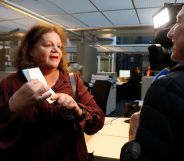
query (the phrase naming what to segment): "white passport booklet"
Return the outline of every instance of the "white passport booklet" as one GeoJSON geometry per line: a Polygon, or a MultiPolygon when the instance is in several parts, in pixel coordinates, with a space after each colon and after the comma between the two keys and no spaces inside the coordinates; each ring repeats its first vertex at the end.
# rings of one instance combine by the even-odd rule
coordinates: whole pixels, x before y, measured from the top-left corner
{"type": "MultiPolygon", "coordinates": [[[[38,67],[34,68],[24,69],[22,71],[28,82],[29,81],[33,79],[37,79],[45,85],[47,85],[47,83],[41,71],[38,67]]],[[[46,99],[49,103],[52,103],[56,100],[51,100],[50,97],[46,99]]],[[[56,93],[50,88],[49,91],[45,92],[48,93],[48,92],[51,93],[53,95],[56,93]]]]}

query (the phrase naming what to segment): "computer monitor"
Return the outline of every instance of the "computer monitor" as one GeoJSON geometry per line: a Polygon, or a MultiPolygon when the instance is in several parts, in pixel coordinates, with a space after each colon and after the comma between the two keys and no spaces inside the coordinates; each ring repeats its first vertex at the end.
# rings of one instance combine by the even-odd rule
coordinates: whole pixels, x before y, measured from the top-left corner
{"type": "Polygon", "coordinates": [[[119,70],[119,77],[130,78],[130,70],[119,70]]]}

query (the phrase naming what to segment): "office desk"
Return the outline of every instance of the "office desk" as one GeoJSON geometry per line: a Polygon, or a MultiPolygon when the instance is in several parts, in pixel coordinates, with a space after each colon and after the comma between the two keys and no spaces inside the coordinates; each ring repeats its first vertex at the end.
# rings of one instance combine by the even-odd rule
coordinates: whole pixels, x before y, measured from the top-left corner
{"type": "Polygon", "coordinates": [[[104,161],[119,160],[120,156],[120,151],[122,147],[128,140],[128,136],[129,124],[125,122],[123,122],[129,118],[122,118],[110,117],[106,117],[104,127],[97,133],[93,135],[89,135],[91,136],[85,134],[85,138],[88,150],[88,152],[93,152],[95,157],[95,161],[100,160],[100,161],[104,161]]]}

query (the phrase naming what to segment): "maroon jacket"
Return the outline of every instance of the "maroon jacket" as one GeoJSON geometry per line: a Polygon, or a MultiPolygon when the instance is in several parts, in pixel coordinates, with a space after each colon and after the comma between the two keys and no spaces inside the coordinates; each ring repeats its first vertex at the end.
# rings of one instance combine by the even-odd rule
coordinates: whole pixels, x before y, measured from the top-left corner
{"type": "MultiPolygon", "coordinates": [[[[75,75],[76,85],[76,94],[75,99],[80,107],[84,108],[88,111],[85,119],[81,120],[64,120],[61,116],[61,112],[56,109],[55,104],[49,104],[46,100],[38,104],[37,106],[30,108],[19,116],[13,118],[9,109],[8,101],[15,91],[21,87],[26,81],[26,80],[20,71],[16,73],[11,75],[4,79],[0,83],[0,161],[11,161],[15,160],[22,161],[87,161],[87,150],[84,137],[84,132],[87,134],[94,134],[103,127],[105,117],[103,112],[94,100],[92,95],[90,94],[80,78],[75,75]]],[[[66,93],[74,97],[73,94],[68,73],[60,71],[60,75],[58,80],[52,88],[56,93],[66,93]]],[[[21,97],[24,99],[24,96],[21,97]]]]}

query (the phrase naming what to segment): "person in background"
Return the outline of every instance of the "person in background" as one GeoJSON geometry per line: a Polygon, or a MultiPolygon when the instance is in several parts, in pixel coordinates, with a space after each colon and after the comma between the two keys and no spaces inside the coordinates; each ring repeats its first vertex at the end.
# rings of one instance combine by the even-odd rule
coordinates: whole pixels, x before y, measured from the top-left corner
{"type": "Polygon", "coordinates": [[[137,82],[140,82],[142,77],[142,73],[141,72],[140,67],[136,66],[138,67],[133,68],[131,72],[132,77],[135,79],[136,79],[137,82]]]}
{"type": "Polygon", "coordinates": [[[73,72],[79,75],[80,77],[82,75],[83,67],[83,66],[78,63],[75,62],[71,62],[70,64],[69,62],[68,69],[69,72],[73,72]]]}
{"type": "Polygon", "coordinates": [[[145,97],[143,105],[141,109],[139,126],[134,140],[129,142],[125,144],[122,148],[120,159],[122,161],[133,160],[142,161],[173,160],[180,160],[183,156],[183,151],[182,147],[184,143],[183,139],[184,133],[183,120],[184,122],[184,82],[184,45],[183,47],[184,39],[184,7],[182,7],[177,16],[177,21],[169,31],[167,35],[173,42],[173,48],[171,58],[173,61],[178,62],[170,71],[167,75],[153,82],[148,91],[145,97]],[[129,155],[133,153],[137,155],[129,155]]]}
{"type": "Polygon", "coordinates": [[[129,99],[133,100],[137,100],[141,99],[141,84],[142,74],[139,66],[136,67],[131,70],[131,75],[127,83],[128,90],[126,94],[127,95],[129,95],[129,99]]]}
{"type": "Polygon", "coordinates": [[[104,115],[99,106],[98,106],[78,75],[75,75],[76,85],[76,96],[74,97],[67,69],[67,65],[65,48],[66,44],[66,36],[64,31],[65,30],[58,26],[46,25],[35,25],[26,33],[18,50],[15,56],[13,64],[17,68],[17,72],[3,79],[0,83],[0,161],[11,161],[15,160],[22,161],[88,161],[88,155],[84,137],[84,132],[90,135],[95,133],[103,127],[104,123],[104,115]],[[27,68],[39,67],[47,82],[47,86],[36,79],[28,81],[27,82],[21,70],[27,68]],[[66,111],[70,111],[70,113],[73,117],[66,119],[65,114],[66,111]],[[51,87],[56,94],[52,95],[47,92],[51,87]],[[45,99],[51,97],[54,102],[50,104],[45,99]]]}
{"type": "Polygon", "coordinates": [[[146,76],[149,76],[147,77],[151,76],[151,73],[150,64],[147,68],[146,72],[146,76]]]}
{"type": "Polygon", "coordinates": [[[151,76],[155,76],[155,72],[151,70],[150,65],[148,65],[148,66],[144,73],[144,76],[150,77],[151,76]]]}
{"type": "MultiPolygon", "coordinates": [[[[78,63],[74,62],[70,62],[72,63],[69,63],[68,70],[70,72],[72,72],[79,75],[79,77],[81,77],[83,70],[83,66],[78,63]]],[[[90,91],[90,88],[89,83],[83,80],[84,85],[87,87],[88,91],[90,91]]]]}

